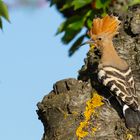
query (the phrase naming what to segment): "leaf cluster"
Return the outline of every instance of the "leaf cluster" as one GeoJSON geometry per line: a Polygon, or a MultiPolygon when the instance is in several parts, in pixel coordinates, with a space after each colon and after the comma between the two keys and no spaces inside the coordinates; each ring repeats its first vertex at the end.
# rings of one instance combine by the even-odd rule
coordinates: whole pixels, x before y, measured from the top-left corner
{"type": "Polygon", "coordinates": [[[6,19],[9,23],[10,22],[9,18],[8,9],[5,3],[1,0],[0,1],[0,26],[1,30],[3,26],[2,25],[2,18],[6,19]]]}
{"type": "Polygon", "coordinates": [[[62,38],[62,42],[65,44],[67,44],[74,40],[74,42],[69,50],[69,56],[73,55],[75,51],[79,48],[85,37],[88,37],[86,33],[80,34],[80,33],[84,26],[87,29],[91,28],[93,18],[98,15],[100,16],[106,14],[106,11],[111,3],[112,3],[112,0],[50,0],[50,6],[55,5],[60,13],[64,14],[63,15],[66,19],[59,27],[56,34],[59,34],[63,32],[64,34],[62,38]],[[76,36],[78,38],[75,40],[76,36]]]}
{"type": "MultiPolygon", "coordinates": [[[[85,37],[88,37],[86,32],[87,32],[91,27],[93,18],[97,16],[104,16],[109,11],[107,10],[113,7],[113,6],[115,7],[114,3],[116,2],[116,3],[120,0],[49,0],[50,2],[50,6],[55,5],[60,13],[65,17],[65,20],[59,27],[56,34],[59,34],[63,32],[64,34],[62,38],[62,42],[65,44],[67,44],[74,40],[74,42],[69,50],[69,56],[73,55],[76,50],[79,49],[80,45],[83,41],[85,37]],[[87,31],[82,34],[79,32],[85,27],[87,31]]],[[[126,1],[123,1],[126,8],[127,7],[130,5],[133,5],[139,3],[140,3],[140,0],[130,0],[130,2],[126,4],[126,1]]]]}

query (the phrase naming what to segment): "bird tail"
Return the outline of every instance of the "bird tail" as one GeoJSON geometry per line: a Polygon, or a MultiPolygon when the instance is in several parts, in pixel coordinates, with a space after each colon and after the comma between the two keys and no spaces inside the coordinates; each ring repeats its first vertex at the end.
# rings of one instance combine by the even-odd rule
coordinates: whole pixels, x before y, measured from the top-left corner
{"type": "Polygon", "coordinates": [[[140,110],[136,110],[136,111],[130,108],[129,106],[125,105],[123,107],[123,113],[125,118],[126,126],[130,129],[140,131],[140,110]]]}

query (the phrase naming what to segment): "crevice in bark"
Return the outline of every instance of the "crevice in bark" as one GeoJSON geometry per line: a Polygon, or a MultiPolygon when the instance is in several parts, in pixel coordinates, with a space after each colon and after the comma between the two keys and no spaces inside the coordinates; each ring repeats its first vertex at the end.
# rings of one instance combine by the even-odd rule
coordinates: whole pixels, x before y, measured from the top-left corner
{"type": "Polygon", "coordinates": [[[67,90],[69,91],[70,89],[67,83],[68,82],[65,82],[67,90]]]}
{"type": "Polygon", "coordinates": [[[68,114],[72,114],[72,111],[71,113],[70,108],[68,104],[67,105],[67,110],[68,114]]]}

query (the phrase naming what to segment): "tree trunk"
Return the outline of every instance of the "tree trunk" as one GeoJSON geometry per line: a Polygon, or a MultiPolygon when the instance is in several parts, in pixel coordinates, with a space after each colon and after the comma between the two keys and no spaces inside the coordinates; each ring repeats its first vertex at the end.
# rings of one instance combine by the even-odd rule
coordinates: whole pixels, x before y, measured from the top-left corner
{"type": "MultiPolygon", "coordinates": [[[[100,57],[98,50],[93,49],[87,54],[87,58],[85,60],[85,65],[80,69],[78,79],[73,79],[73,78],[62,80],[54,84],[53,90],[49,94],[44,97],[42,101],[37,104],[38,108],[37,113],[44,126],[44,134],[42,140],[97,140],[140,140],[139,132],[137,131],[128,130],[125,124],[122,114],[122,110],[119,104],[113,96],[110,100],[110,105],[105,99],[110,96],[107,89],[103,87],[98,83],[96,69],[97,71],[98,61],[100,57]],[[96,90],[98,93],[97,95],[96,90]]],[[[116,48],[121,57],[125,59],[131,67],[133,72],[136,85],[137,93],[140,99],[140,4],[129,8],[129,12],[121,14],[122,26],[120,30],[120,34],[114,38],[114,43],[116,48]]]]}

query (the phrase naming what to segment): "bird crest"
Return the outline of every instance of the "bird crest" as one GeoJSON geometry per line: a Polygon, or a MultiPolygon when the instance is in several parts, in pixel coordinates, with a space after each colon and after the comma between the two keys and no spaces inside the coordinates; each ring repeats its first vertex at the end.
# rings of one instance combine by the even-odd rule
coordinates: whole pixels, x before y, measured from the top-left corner
{"type": "Polygon", "coordinates": [[[93,25],[89,32],[88,33],[90,37],[103,34],[109,35],[113,37],[114,36],[117,34],[118,34],[118,30],[121,22],[120,21],[119,19],[118,21],[118,17],[114,16],[110,15],[112,16],[106,15],[105,17],[101,18],[99,18],[93,19],[93,25]]]}

